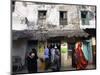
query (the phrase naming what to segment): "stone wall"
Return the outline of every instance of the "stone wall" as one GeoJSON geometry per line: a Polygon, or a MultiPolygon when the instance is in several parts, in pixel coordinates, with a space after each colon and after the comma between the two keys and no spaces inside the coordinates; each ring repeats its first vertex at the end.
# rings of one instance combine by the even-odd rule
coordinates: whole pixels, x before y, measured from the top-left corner
{"type": "MultiPolygon", "coordinates": [[[[23,18],[23,19],[25,22],[24,18],[27,18],[27,20],[28,20],[30,24],[29,23],[28,27],[23,24],[22,24],[24,27],[21,29],[23,30],[25,26],[26,30],[27,29],[32,30],[38,30],[38,27],[41,25],[38,25],[38,11],[41,10],[45,10],[47,11],[46,16],[46,22],[44,26],[46,29],[59,29],[57,30],[62,29],[69,29],[67,30],[72,29],[78,29],[80,28],[80,24],[82,28],[83,26],[81,24],[80,11],[83,10],[84,10],[81,5],[69,5],[65,4],[67,5],[61,4],[54,4],[42,3],[26,2],[16,2],[15,5],[15,11],[12,13],[16,13],[18,15],[14,17],[18,18],[16,19],[21,18],[23,18]],[[59,20],[59,11],[67,11],[67,19],[68,25],[60,25],[59,20]]],[[[95,12],[95,6],[86,6],[85,10],[92,11],[94,14],[95,12]]],[[[95,25],[95,18],[90,21],[90,26],[92,25],[93,28],[95,25]]],[[[17,28],[19,23],[17,22],[15,22],[14,21],[13,26],[16,25],[15,27],[17,28]],[[17,25],[15,24],[17,23],[17,25]]],[[[14,20],[13,17],[12,20],[14,20]]]]}

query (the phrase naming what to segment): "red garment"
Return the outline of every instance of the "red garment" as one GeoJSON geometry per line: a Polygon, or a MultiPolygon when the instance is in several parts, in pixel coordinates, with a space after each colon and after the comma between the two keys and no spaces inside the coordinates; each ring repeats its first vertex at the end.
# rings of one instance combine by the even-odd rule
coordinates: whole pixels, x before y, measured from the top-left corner
{"type": "Polygon", "coordinates": [[[81,70],[79,69],[85,69],[86,68],[88,64],[87,60],[86,60],[81,48],[81,45],[79,43],[78,46],[76,49],[76,57],[77,55],[76,61],[77,69],[81,70]]]}

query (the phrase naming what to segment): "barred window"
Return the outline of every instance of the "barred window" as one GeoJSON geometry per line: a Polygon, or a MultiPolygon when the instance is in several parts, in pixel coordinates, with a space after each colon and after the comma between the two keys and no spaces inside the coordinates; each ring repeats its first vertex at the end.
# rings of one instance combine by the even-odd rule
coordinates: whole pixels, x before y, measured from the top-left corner
{"type": "Polygon", "coordinates": [[[67,11],[60,11],[60,25],[67,25],[67,11]]]}
{"type": "Polygon", "coordinates": [[[41,19],[46,19],[46,12],[48,11],[38,11],[38,18],[41,19]]]}
{"type": "Polygon", "coordinates": [[[89,12],[87,11],[81,11],[81,15],[82,25],[89,25],[89,12]]]}

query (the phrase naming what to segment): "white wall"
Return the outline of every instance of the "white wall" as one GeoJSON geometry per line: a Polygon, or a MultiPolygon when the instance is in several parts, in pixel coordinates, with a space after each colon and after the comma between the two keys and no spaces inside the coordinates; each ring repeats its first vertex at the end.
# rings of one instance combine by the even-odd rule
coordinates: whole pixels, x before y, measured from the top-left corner
{"type": "Polygon", "coordinates": [[[27,29],[27,25],[25,23],[25,18],[21,16],[18,16],[18,15],[15,11],[12,15],[12,30],[26,30],[27,29]],[[21,20],[23,20],[23,23],[21,23],[21,20]]]}
{"type": "Polygon", "coordinates": [[[26,30],[27,29],[27,25],[25,23],[25,17],[27,17],[27,11],[26,7],[23,6],[22,2],[16,2],[15,5],[15,10],[12,14],[12,29],[15,30],[26,30]],[[20,22],[24,21],[23,22],[23,23],[20,22]]]}
{"type": "MultiPolygon", "coordinates": [[[[17,17],[19,16],[23,18],[27,17],[28,20],[31,24],[32,26],[33,24],[33,29],[30,26],[30,30],[31,28],[32,30],[35,29],[39,28],[38,27],[38,23],[37,25],[38,21],[38,10],[45,10],[47,11],[46,18],[46,25],[48,24],[56,26],[55,29],[61,29],[60,27],[62,27],[62,29],[72,29],[73,31],[73,29],[88,28],[95,28],[95,18],[91,20],[90,21],[90,25],[84,25],[84,26],[82,25],[80,16],[81,16],[80,12],[81,8],[79,6],[81,5],[69,5],[65,4],[67,5],[61,4],[38,4],[30,2],[26,2],[27,4],[27,6],[25,6],[24,7],[23,2],[16,2],[15,9],[15,13],[18,15],[14,17],[18,18],[17,17]],[[64,27],[59,24],[59,11],[67,11],[68,15],[67,13],[67,17],[68,25],[65,25],[64,27]]],[[[13,25],[14,28],[16,29],[20,28],[18,29],[26,29],[24,28],[28,29],[28,28],[25,24],[21,25],[16,22],[14,22],[13,25]]],[[[94,12],[95,11],[95,7],[93,6],[89,6],[89,10],[94,12]]],[[[46,29],[50,29],[51,28],[46,26],[46,29]]],[[[14,20],[13,17],[12,20],[14,20]]]]}
{"type": "MultiPolygon", "coordinates": [[[[79,18],[78,20],[77,10],[77,6],[75,5],[65,5],[61,4],[63,5],[53,4],[37,4],[29,2],[26,2],[27,4],[26,8],[23,4],[23,2],[16,2],[15,8],[15,12],[13,12],[17,14],[17,16],[14,15],[12,19],[13,21],[15,16],[17,20],[18,16],[21,17],[27,17],[28,21],[31,22],[33,23],[31,24],[35,27],[32,28],[36,28],[37,27],[38,17],[38,10],[46,10],[47,11],[46,20],[46,24],[55,25],[56,27],[56,29],[60,29],[59,18],[59,11],[67,11],[68,12],[67,16],[68,15],[67,19],[68,17],[68,26],[67,24],[64,28],[63,26],[63,29],[77,29],[79,24],[78,23],[79,18]]],[[[24,27],[22,29],[25,29],[26,28],[27,29],[24,24],[22,24],[24,25],[20,25],[18,22],[14,22],[13,25],[14,28],[17,29],[19,28],[20,30],[21,28],[21,26],[24,27]]],[[[47,29],[50,29],[48,26],[47,29]]]]}

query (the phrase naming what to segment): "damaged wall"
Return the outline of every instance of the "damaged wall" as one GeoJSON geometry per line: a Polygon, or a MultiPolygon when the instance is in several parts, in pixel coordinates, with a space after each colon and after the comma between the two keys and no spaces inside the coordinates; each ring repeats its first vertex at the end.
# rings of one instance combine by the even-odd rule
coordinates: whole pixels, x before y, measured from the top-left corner
{"type": "Polygon", "coordinates": [[[85,6],[87,5],[83,6],[83,5],[78,7],[80,8],[79,9],[78,8],[79,12],[80,17],[79,15],[80,27],[81,29],[92,28],[94,28],[95,30],[96,26],[96,6],[85,6]],[[86,18],[88,18],[85,20],[89,22],[89,24],[84,24],[83,26],[82,21],[82,17],[80,16],[82,16],[81,12],[83,11],[87,12],[86,18]]]}
{"type": "MultiPolygon", "coordinates": [[[[15,13],[18,15],[14,17],[18,18],[18,17],[23,20],[24,20],[25,23],[25,18],[27,18],[28,22],[29,20],[28,26],[24,24],[22,26],[24,27],[21,29],[26,29],[24,28],[34,30],[34,29],[37,30],[39,25],[38,24],[38,12],[39,10],[43,10],[47,11],[46,14],[46,21],[44,25],[46,29],[62,29],[60,28],[65,29],[79,29],[81,26],[81,28],[85,26],[81,25],[81,18],[80,11],[84,10],[88,11],[93,11],[94,15],[95,13],[95,6],[87,6],[85,7],[87,8],[83,9],[81,5],[69,5],[65,4],[67,5],[61,4],[52,4],[42,3],[26,2],[16,2],[15,5],[15,11],[12,13],[16,14],[15,13]],[[59,13],[61,11],[67,11],[67,19],[68,25],[60,25],[59,18],[60,20],[59,13]]],[[[90,19],[90,23],[89,28],[90,26],[94,27],[95,25],[95,16],[91,21],[90,19]]],[[[17,26],[18,28],[18,23],[21,27],[20,23],[15,22],[14,21],[13,26],[15,26],[16,29],[18,29],[17,26]],[[17,25],[15,24],[17,23],[17,25]]],[[[13,18],[12,20],[14,20],[13,18]]],[[[20,27],[19,28],[20,30],[20,27]]]]}

